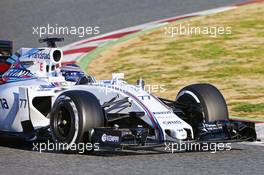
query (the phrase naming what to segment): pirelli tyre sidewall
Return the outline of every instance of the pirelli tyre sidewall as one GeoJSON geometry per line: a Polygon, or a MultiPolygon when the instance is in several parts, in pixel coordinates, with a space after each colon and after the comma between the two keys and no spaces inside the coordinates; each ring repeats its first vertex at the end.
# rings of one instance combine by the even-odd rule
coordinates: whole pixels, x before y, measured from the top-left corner
{"type": "Polygon", "coordinates": [[[62,143],[67,144],[70,148],[74,144],[84,143],[91,142],[90,137],[90,133],[91,128],[100,127],[104,126],[104,117],[102,109],[98,100],[92,93],[84,91],[75,90],[73,91],[67,91],[61,94],[56,100],[53,106],[50,117],[50,125],[52,138],[55,143],[62,143]]]}

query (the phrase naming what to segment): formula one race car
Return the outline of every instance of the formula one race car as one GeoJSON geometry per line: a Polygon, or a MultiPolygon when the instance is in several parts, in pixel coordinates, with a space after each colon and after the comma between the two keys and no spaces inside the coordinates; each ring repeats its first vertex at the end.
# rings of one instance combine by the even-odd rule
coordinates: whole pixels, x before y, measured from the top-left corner
{"type": "Polygon", "coordinates": [[[78,66],[73,64],[62,66],[63,51],[57,48],[55,42],[63,40],[59,38],[46,38],[39,41],[47,42],[49,47],[45,48],[22,48],[11,56],[11,42],[0,41],[0,59],[1,77],[0,94],[0,132],[7,136],[13,136],[25,139],[29,141],[40,139],[50,139],[55,143],[68,144],[68,149],[72,144],[87,143],[85,142],[99,143],[101,147],[125,148],[134,147],[140,147],[163,144],[167,142],[187,141],[206,142],[252,141],[257,139],[254,124],[245,122],[236,122],[228,120],[228,110],[224,97],[215,86],[208,84],[195,84],[187,86],[181,90],[173,101],[160,98],[144,90],[144,82],[141,78],[134,86],[123,81],[124,77],[122,73],[113,74],[111,80],[97,80],[93,77],[82,72],[78,66]]]}

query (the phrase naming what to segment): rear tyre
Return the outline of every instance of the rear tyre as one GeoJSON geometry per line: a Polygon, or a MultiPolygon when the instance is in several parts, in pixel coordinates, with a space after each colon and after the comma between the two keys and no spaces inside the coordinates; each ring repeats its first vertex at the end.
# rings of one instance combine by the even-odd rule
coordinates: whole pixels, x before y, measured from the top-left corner
{"type": "Polygon", "coordinates": [[[77,152],[69,149],[74,145],[77,145],[81,143],[83,144],[89,142],[91,142],[90,137],[90,132],[92,128],[104,126],[104,117],[102,109],[98,100],[94,95],[88,92],[84,91],[66,91],[59,96],[56,100],[50,115],[50,122],[51,134],[54,142],[63,145],[63,150],[65,151],[77,152]],[[65,149],[65,145],[67,145],[66,150],[65,149]]]}

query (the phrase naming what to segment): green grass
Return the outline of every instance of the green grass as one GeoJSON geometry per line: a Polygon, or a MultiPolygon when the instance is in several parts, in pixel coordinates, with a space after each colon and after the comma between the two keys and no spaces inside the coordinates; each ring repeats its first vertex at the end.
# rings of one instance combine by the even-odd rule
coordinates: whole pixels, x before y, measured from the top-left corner
{"type": "Polygon", "coordinates": [[[222,56],[227,56],[229,54],[227,50],[220,44],[212,43],[206,43],[201,46],[201,48],[193,50],[192,54],[193,54],[194,57],[202,59],[216,59],[221,57],[222,56]]]}
{"type": "Polygon", "coordinates": [[[264,103],[253,104],[247,103],[239,103],[234,105],[236,106],[232,109],[236,112],[244,112],[248,113],[257,112],[264,112],[264,103]]]}

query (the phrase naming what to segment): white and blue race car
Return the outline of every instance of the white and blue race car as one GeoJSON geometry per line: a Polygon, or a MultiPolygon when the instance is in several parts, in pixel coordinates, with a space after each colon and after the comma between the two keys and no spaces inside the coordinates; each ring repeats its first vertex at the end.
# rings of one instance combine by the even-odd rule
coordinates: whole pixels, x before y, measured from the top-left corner
{"type": "Polygon", "coordinates": [[[22,48],[11,56],[11,42],[0,41],[0,132],[7,136],[13,136],[31,141],[45,138],[50,139],[55,143],[64,143],[69,145],[88,142],[98,143],[103,147],[140,147],[163,144],[167,142],[190,141],[198,142],[239,141],[256,140],[256,135],[254,124],[243,122],[236,122],[228,120],[228,110],[224,97],[215,86],[208,84],[195,84],[187,86],[178,92],[174,101],[160,98],[144,90],[144,80],[139,80],[136,85],[125,83],[123,74],[113,74],[112,80],[96,80],[93,76],[85,75],[77,65],[61,65],[63,54],[62,50],[57,48],[55,42],[63,40],[59,38],[47,38],[40,41],[49,43],[47,48],[22,48]]]}

